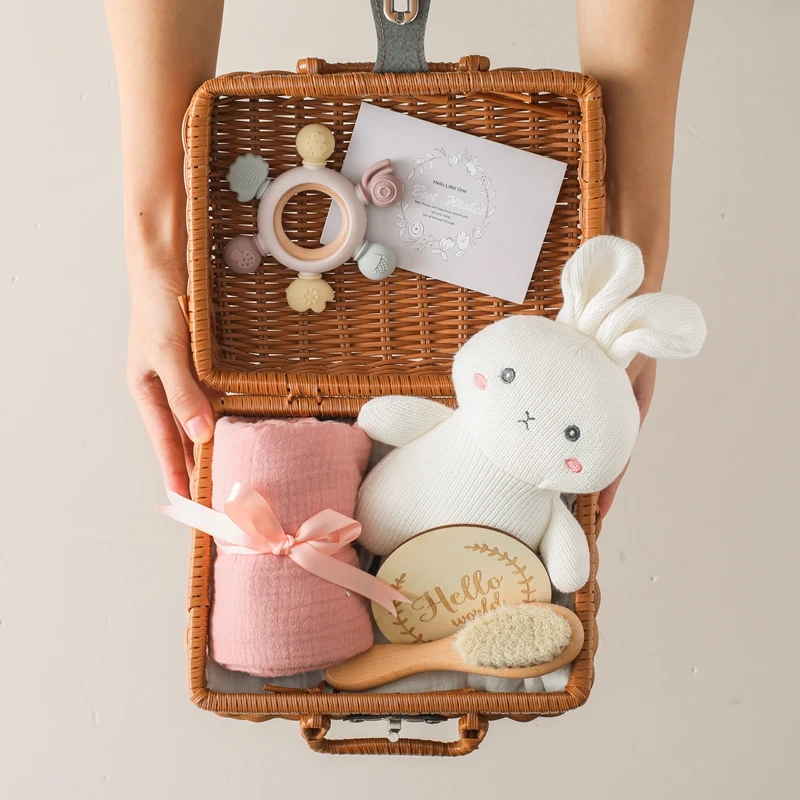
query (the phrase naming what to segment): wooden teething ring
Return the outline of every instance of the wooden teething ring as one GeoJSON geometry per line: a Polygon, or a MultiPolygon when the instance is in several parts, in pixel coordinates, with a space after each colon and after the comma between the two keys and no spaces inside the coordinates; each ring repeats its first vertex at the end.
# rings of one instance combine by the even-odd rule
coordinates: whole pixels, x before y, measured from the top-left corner
{"type": "Polygon", "coordinates": [[[353,184],[340,174],[325,168],[304,166],[289,170],[275,179],[259,205],[258,214],[259,237],[264,250],[271,253],[279,262],[305,276],[314,276],[334,269],[353,257],[364,242],[366,227],[366,210],[364,204],[357,196],[353,184]],[[318,191],[330,197],[341,210],[342,226],[335,239],[328,244],[317,248],[304,248],[290,240],[283,229],[282,213],[289,200],[304,191],[318,191]]]}
{"type": "Polygon", "coordinates": [[[299,184],[295,189],[287,191],[278,201],[273,218],[273,230],[278,242],[289,255],[304,261],[312,261],[326,258],[337,253],[345,243],[350,226],[350,215],[342,198],[335,192],[318,183],[299,184]],[[289,200],[306,191],[316,191],[327,196],[336,203],[342,215],[342,226],[337,236],[333,241],[326,245],[314,248],[306,248],[291,241],[286,234],[282,225],[282,215],[285,207],[289,200]]]}

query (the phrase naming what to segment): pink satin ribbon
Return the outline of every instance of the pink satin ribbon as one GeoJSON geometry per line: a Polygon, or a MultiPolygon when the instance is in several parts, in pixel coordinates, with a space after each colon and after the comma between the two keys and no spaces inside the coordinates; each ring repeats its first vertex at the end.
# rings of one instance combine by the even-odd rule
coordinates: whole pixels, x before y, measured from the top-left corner
{"type": "Polygon", "coordinates": [[[314,515],[302,524],[293,536],[285,532],[266,499],[250,486],[238,483],[233,486],[225,507],[225,513],[220,513],[167,490],[171,505],[157,507],[158,511],[173,519],[212,536],[219,550],[224,553],[251,555],[273,554],[287,556],[308,572],[378,603],[393,615],[397,613],[393,601],[408,602],[407,598],[395,588],[359,568],[333,558],[333,554],[343,549],[360,535],[361,523],[331,509],[324,510],[314,515]]]}

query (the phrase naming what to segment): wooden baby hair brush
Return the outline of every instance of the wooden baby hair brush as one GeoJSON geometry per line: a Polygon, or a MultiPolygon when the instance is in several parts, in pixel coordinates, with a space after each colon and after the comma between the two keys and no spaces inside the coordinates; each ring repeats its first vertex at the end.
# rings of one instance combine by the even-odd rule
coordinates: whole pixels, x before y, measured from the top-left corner
{"type": "Polygon", "coordinates": [[[572,662],[580,652],[584,639],[583,627],[577,616],[570,610],[561,606],[536,602],[510,606],[501,606],[468,622],[456,634],[431,642],[416,644],[377,644],[365,652],[325,670],[325,680],[331,686],[342,691],[358,692],[374,688],[411,675],[431,671],[448,670],[504,678],[520,679],[536,677],[552,672],[572,662]]]}

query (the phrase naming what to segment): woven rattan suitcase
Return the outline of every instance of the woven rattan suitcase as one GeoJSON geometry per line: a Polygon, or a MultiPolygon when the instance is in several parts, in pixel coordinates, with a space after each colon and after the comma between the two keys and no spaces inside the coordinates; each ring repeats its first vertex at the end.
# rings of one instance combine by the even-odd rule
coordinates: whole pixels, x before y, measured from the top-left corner
{"type": "MultiPolygon", "coordinates": [[[[232,74],[209,81],[197,91],[186,117],[185,132],[189,244],[189,287],[186,307],[196,371],[205,383],[228,394],[215,405],[216,415],[355,417],[363,403],[373,396],[403,393],[454,403],[449,373],[454,352],[472,334],[506,313],[522,311],[554,317],[561,304],[559,280],[562,266],[582,240],[605,230],[604,129],[600,89],[594,79],[575,73],[513,69],[489,70],[488,59],[472,55],[455,64],[431,64],[429,73],[374,74],[372,64],[329,64],[317,59],[302,60],[295,73],[232,74]],[[294,136],[305,123],[322,122],[335,131],[337,146],[331,165],[339,170],[362,100],[560,160],[567,165],[566,175],[524,305],[518,306],[400,270],[383,282],[368,281],[351,262],[329,274],[337,299],[321,314],[296,314],[285,304],[285,289],[294,274],[268,258],[254,275],[235,275],[222,264],[222,247],[234,235],[255,232],[256,209],[237,203],[224,178],[229,165],[238,154],[252,151],[265,156],[276,174],[296,165],[294,136]]],[[[206,675],[212,556],[211,538],[194,531],[190,571],[188,647],[190,696],[197,706],[224,716],[256,721],[279,717],[298,720],[308,745],[317,752],[395,754],[462,755],[479,747],[491,718],[508,717],[520,721],[559,714],[584,704],[592,686],[598,601],[596,536],[600,530],[595,497],[580,497],[577,514],[588,538],[592,559],[591,580],[576,596],[575,609],[585,628],[585,642],[565,691],[552,693],[487,693],[470,690],[408,694],[333,693],[322,688],[233,694],[209,690],[206,675]],[[428,721],[459,717],[459,739],[448,743],[407,738],[326,739],[331,719],[422,718],[428,721]]],[[[306,247],[318,244],[326,210],[325,198],[310,196],[288,205],[283,224],[290,237],[306,247]]],[[[210,506],[212,442],[198,447],[192,486],[194,500],[210,506]]]]}

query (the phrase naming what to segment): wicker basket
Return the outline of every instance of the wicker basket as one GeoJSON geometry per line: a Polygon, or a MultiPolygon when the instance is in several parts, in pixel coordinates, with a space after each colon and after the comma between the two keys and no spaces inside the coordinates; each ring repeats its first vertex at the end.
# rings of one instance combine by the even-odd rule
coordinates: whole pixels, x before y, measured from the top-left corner
{"type": "MultiPolygon", "coordinates": [[[[186,117],[185,132],[189,243],[188,317],[195,365],[200,378],[212,387],[232,394],[217,402],[216,414],[339,417],[355,417],[364,401],[381,394],[414,394],[454,404],[450,373],[452,355],[467,338],[504,314],[520,310],[554,317],[561,305],[560,270],[582,239],[604,232],[604,126],[600,88],[594,79],[575,73],[513,69],[489,70],[488,59],[472,55],[455,64],[432,64],[430,73],[374,74],[370,63],[331,65],[315,58],[299,62],[298,73],[231,74],[209,81],[198,90],[186,117]],[[234,275],[222,265],[221,252],[227,239],[255,231],[256,209],[238,204],[223,177],[236,155],[252,151],[266,156],[275,175],[297,164],[293,136],[308,122],[324,122],[337,134],[332,167],[340,169],[361,100],[557,159],[567,164],[565,178],[524,305],[518,306],[399,270],[390,279],[376,284],[364,278],[352,262],[329,274],[337,298],[321,315],[299,315],[287,307],[284,291],[294,274],[268,258],[255,275],[234,275]]],[[[585,643],[565,691],[553,693],[487,693],[470,690],[408,694],[369,694],[295,690],[254,694],[213,692],[206,686],[206,660],[212,562],[211,538],[195,531],[190,569],[188,649],[191,698],[198,706],[224,716],[260,721],[275,717],[298,719],[307,744],[317,752],[460,755],[478,748],[491,718],[508,717],[521,721],[560,714],[585,703],[593,681],[597,600],[595,539],[600,530],[595,497],[580,497],[577,514],[588,538],[592,560],[590,581],[576,596],[575,609],[585,628],[585,643]],[[458,741],[447,743],[409,739],[326,739],[332,717],[460,717],[458,741]]],[[[327,208],[323,196],[288,204],[283,224],[291,238],[309,247],[318,243],[327,208]]],[[[192,489],[195,500],[210,506],[212,442],[198,448],[192,489]]]]}

